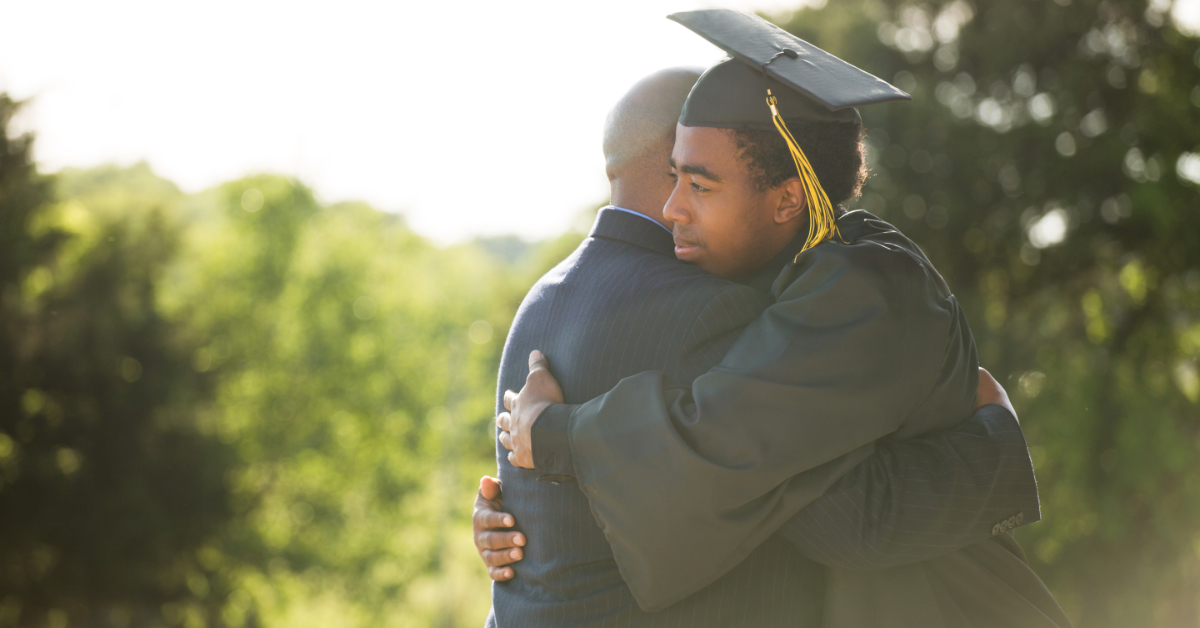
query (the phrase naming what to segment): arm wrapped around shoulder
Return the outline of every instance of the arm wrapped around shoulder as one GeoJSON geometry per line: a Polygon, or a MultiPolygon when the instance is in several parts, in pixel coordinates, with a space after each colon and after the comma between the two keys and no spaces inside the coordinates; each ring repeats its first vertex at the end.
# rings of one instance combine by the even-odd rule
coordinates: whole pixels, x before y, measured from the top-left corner
{"type": "Polygon", "coordinates": [[[962,348],[961,314],[943,282],[913,244],[914,252],[884,239],[860,238],[851,244],[826,243],[804,252],[776,283],[777,302],[745,330],[720,365],[696,379],[690,388],[669,388],[661,374],[645,373],[623,380],[614,390],[575,409],[568,428],[580,484],[638,603],[646,610],[662,609],[716,580],[872,451],[874,440],[902,429],[918,415],[943,417],[962,408],[951,425],[971,415],[976,382],[966,392],[937,389],[966,387],[970,375],[955,379],[951,372],[968,366],[974,372],[974,347],[962,348]]]}

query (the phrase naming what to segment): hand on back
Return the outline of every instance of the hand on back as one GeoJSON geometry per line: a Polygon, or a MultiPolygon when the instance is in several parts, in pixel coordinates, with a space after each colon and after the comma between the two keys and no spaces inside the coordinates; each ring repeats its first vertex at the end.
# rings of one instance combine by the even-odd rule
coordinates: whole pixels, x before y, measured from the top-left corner
{"type": "MultiPolygon", "coordinates": [[[[522,547],[528,542],[522,533],[509,531],[516,524],[513,516],[502,511],[502,491],[498,480],[484,476],[474,504],[473,528],[475,544],[492,580],[500,582],[512,579],[516,574],[510,565],[524,558],[522,547]]],[[[509,458],[517,467],[528,456],[528,468],[532,468],[532,451],[527,448],[519,452],[509,445],[515,441],[508,428],[525,429],[519,443],[528,443],[530,427],[539,415],[550,403],[562,403],[562,394],[557,382],[550,373],[544,356],[535,351],[530,357],[530,374],[521,393],[505,392],[505,406],[509,411],[496,418],[501,430],[501,441],[510,451],[509,458]]],[[[1016,417],[1016,413],[1005,390],[986,369],[980,367],[976,409],[992,404],[1001,405],[1016,417]]]]}
{"type": "Polygon", "coordinates": [[[502,505],[502,494],[500,482],[493,478],[485,476],[481,478],[480,487],[474,505],[473,523],[474,541],[481,558],[487,567],[489,576],[493,581],[505,581],[514,577],[515,571],[508,565],[523,559],[523,550],[526,540],[521,532],[506,531],[516,524],[512,515],[501,511],[502,505]]]}
{"type": "Polygon", "coordinates": [[[508,412],[504,412],[497,416],[496,423],[500,430],[499,441],[506,448],[510,450],[508,461],[516,467],[532,469],[534,465],[531,437],[532,426],[545,408],[554,403],[562,403],[564,398],[560,386],[549,370],[548,360],[537,350],[530,353],[529,364],[529,373],[525,385],[519,394],[509,390],[505,392],[503,402],[508,412]]]}

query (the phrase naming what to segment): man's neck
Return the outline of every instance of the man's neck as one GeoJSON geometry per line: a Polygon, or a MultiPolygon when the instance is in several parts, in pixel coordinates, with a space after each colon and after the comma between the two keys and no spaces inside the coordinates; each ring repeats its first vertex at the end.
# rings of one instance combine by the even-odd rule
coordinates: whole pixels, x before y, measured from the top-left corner
{"type": "Polygon", "coordinates": [[[663,208],[666,200],[659,194],[649,194],[638,186],[622,185],[618,179],[610,180],[610,204],[615,206],[642,214],[669,229],[671,228],[671,223],[663,218],[663,208]]]}

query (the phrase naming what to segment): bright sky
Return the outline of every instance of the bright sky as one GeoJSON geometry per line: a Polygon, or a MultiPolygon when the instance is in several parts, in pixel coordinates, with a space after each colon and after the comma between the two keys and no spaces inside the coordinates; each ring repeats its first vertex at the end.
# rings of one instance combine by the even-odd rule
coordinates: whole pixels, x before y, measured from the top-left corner
{"type": "MultiPolygon", "coordinates": [[[[586,3],[549,0],[431,2],[220,0],[206,2],[26,0],[0,0],[0,90],[33,101],[18,124],[38,132],[36,156],[44,170],[147,160],[156,171],[191,192],[253,172],[267,171],[299,176],[326,202],[360,198],[386,210],[402,212],[416,230],[443,243],[483,234],[513,233],[532,239],[562,233],[583,208],[608,198],[599,143],[605,112],[633,82],[655,70],[672,65],[707,66],[721,57],[719,50],[665,17],[670,12],[715,5],[704,0],[608,0],[586,3]]],[[[777,12],[802,4],[804,0],[721,0],[719,6],[777,12]]]]}
{"type": "MultiPolygon", "coordinates": [[[[513,233],[532,239],[559,234],[587,206],[607,200],[599,137],[607,109],[633,82],[655,70],[674,65],[707,66],[721,57],[719,50],[665,17],[670,12],[713,6],[778,12],[827,0],[599,0],[587,3],[558,0],[460,0],[456,2],[261,0],[212,0],[203,3],[154,0],[0,0],[0,90],[32,101],[18,125],[38,132],[37,157],[43,169],[143,161],[190,192],[247,174],[266,171],[298,176],[326,202],[362,198],[383,209],[402,212],[417,231],[445,243],[483,234],[513,233]]],[[[1194,33],[1200,33],[1200,0],[1151,0],[1194,33]]]]}

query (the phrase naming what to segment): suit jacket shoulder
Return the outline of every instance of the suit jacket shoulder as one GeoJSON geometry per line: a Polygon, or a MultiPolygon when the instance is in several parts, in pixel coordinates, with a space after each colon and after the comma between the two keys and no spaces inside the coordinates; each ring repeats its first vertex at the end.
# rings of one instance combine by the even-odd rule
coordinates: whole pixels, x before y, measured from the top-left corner
{"type": "MultiPolygon", "coordinates": [[[[585,240],[575,252],[540,279],[530,291],[519,310],[509,342],[539,338],[535,343],[545,354],[570,403],[581,403],[606,391],[624,377],[647,370],[662,370],[672,382],[687,383],[719,361],[735,340],[737,331],[756,317],[767,306],[769,298],[759,291],[715,276],[663,254],[626,241],[594,235],[585,240]]],[[[514,362],[522,378],[528,373],[514,362]]]]}
{"type": "MultiPolygon", "coordinates": [[[[510,330],[502,359],[496,408],[499,412],[503,390],[520,388],[527,374],[527,355],[534,348],[545,353],[568,403],[581,403],[604,393],[628,376],[654,370],[683,385],[718,362],[735,339],[739,328],[755,318],[768,301],[766,294],[717,277],[675,260],[670,234],[640,217],[601,210],[596,229],[573,253],[539,280],[526,297],[510,330]]],[[[639,609],[613,558],[613,550],[593,516],[587,497],[571,481],[556,485],[540,480],[538,471],[515,468],[507,460],[507,451],[497,444],[497,462],[504,489],[504,504],[528,539],[523,560],[514,565],[518,577],[493,586],[494,625],[623,626],[685,625],[696,617],[743,617],[747,626],[818,625],[812,614],[820,608],[819,567],[782,542],[766,547],[709,588],[653,616],[639,609]]]]}

